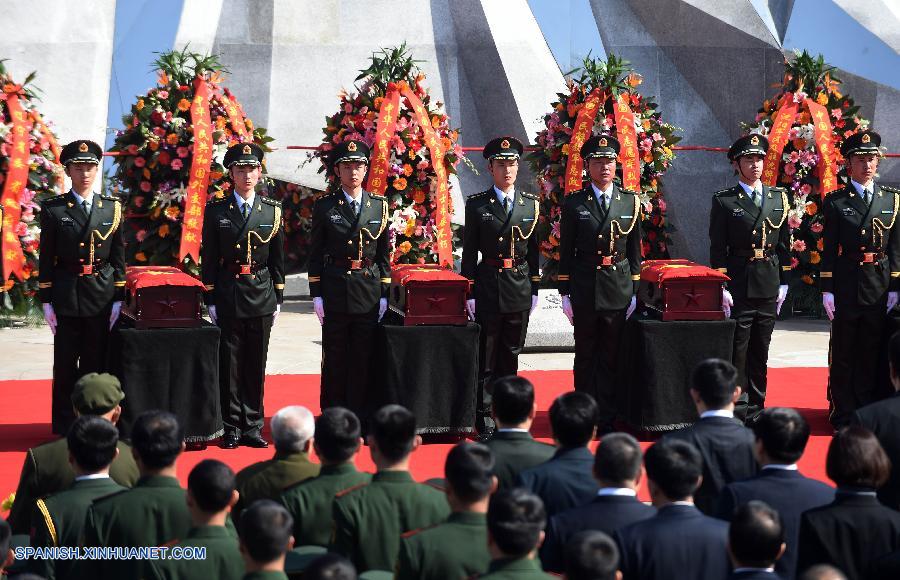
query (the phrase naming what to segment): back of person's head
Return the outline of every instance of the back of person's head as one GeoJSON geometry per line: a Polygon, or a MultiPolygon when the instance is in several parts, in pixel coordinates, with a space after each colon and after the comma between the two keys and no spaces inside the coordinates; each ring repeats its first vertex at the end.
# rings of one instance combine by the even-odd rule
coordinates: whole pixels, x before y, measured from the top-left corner
{"type": "Polygon", "coordinates": [[[598,407],[594,399],[587,393],[573,391],[562,394],[555,399],[549,410],[549,417],[554,438],[559,442],[562,447],[575,447],[587,445],[593,436],[598,419],[598,407]]]}
{"type": "Polygon", "coordinates": [[[505,425],[517,425],[527,421],[533,409],[535,397],[533,384],[527,379],[520,376],[512,375],[499,378],[493,383],[492,400],[492,408],[497,421],[505,425]]]}
{"type": "Polygon", "coordinates": [[[241,513],[238,531],[241,544],[251,560],[259,564],[266,564],[274,561],[282,556],[291,548],[292,542],[293,519],[286,509],[279,504],[271,500],[264,499],[255,501],[241,513]]]}
{"type": "Polygon", "coordinates": [[[594,473],[596,477],[612,487],[626,487],[626,482],[636,481],[640,477],[642,461],[642,452],[639,442],[632,436],[626,433],[616,432],[603,436],[595,452],[594,473]]]}
{"type": "Polygon", "coordinates": [[[314,434],[315,424],[313,414],[305,407],[297,405],[283,407],[272,417],[270,426],[273,440],[276,450],[285,453],[299,453],[305,451],[308,443],[314,434]]]}
{"type": "Polygon", "coordinates": [[[616,580],[619,562],[619,553],[616,543],[605,533],[594,530],[586,530],[573,535],[566,544],[564,554],[564,561],[565,579],[570,580],[616,580]]]}
{"type": "Polygon", "coordinates": [[[302,576],[303,580],[357,580],[358,576],[355,568],[351,562],[344,557],[334,553],[329,553],[318,557],[312,561],[304,571],[302,576]]]}
{"type": "Polygon", "coordinates": [[[513,488],[499,491],[491,496],[487,513],[487,528],[498,549],[506,556],[512,558],[524,557],[538,547],[546,522],[546,513],[542,500],[537,496],[521,488],[513,488]]]}
{"type": "Polygon", "coordinates": [[[0,518],[0,572],[4,571],[4,566],[9,555],[12,535],[11,527],[7,521],[3,518],[0,518]]]}
{"type": "Polygon", "coordinates": [[[108,467],[115,458],[119,436],[117,428],[107,420],[101,417],[92,415],[82,415],[76,419],[70,428],[67,437],[68,450],[81,470],[90,473],[96,473],[108,467]]]}
{"type": "Polygon", "coordinates": [[[732,401],[737,384],[738,374],[737,369],[730,363],[724,360],[712,358],[701,361],[694,369],[691,378],[691,385],[705,405],[711,409],[721,409],[729,405],[732,401]]]}
{"type": "Polygon", "coordinates": [[[766,568],[771,567],[781,555],[784,548],[785,534],[781,518],[777,511],[762,501],[754,500],[738,507],[731,521],[729,529],[729,547],[736,567],[747,567],[766,568]]]}
{"type": "Polygon", "coordinates": [[[342,407],[333,407],[324,409],[315,424],[315,445],[317,453],[322,460],[332,463],[343,463],[352,458],[359,448],[360,444],[361,428],[360,421],[352,411],[342,407]]]}
{"type": "Polygon", "coordinates": [[[140,414],[132,427],[132,445],[143,465],[151,469],[160,469],[171,466],[176,460],[182,449],[183,430],[174,414],[165,411],[151,410],[140,414]]]}
{"type": "Polygon", "coordinates": [[[416,421],[414,415],[403,406],[392,404],[380,408],[371,419],[371,434],[382,457],[389,462],[396,463],[406,458],[412,451],[415,445],[416,433],[416,421]]]}
{"type": "Polygon", "coordinates": [[[447,455],[445,463],[445,476],[456,497],[466,503],[473,503],[484,499],[491,494],[494,488],[494,481],[493,472],[495,460],[490,449],[484,445],[478,443],[462,442],[453,447],[447,455]]]}
{"type": "Polygon", "coordinates": [[[676,501],[684,500],[691,497],[699,486],[703,468],[702,456],[694,445],[687,442],[668,438],[664,438],[653,444],[645,453],[644,459],[647,476],[665,495],[669,500],[676,501]]]}
{"type": "Polygon", "coordinates": [[[826,458],[826,474],[840,487],[880,488],[890,478],[891,462],[873,433],[867,429],[859,426],[849,426],[841,429],[835,434],[829,446],[826,458]]]}
{"type": "Polygon", "coordinates": [[[220,512],[230,505],[236,486],[235,475],[231,468],[220,461],[212,459],[208,459],[200,462],[192,469],[188,477],[188,490],[199,509],[210,514],[220,512]]]}
{"type": "Polygon", "coordinates": [[[847,580],[847,578],[842,571],[833,566],[826,564],[818,564],[809,568],[798,577],[798,580],[847,580]]]}
{"type": "Polygon", "coordinates": [[[752,428],[756,438],[762,445],[766,453],[774,462],[786,464],[796,463],[802,456],[810,436],[810,427],[805,418],[793,408],[775,407],[764,409],[759,415],[752,428]]]}

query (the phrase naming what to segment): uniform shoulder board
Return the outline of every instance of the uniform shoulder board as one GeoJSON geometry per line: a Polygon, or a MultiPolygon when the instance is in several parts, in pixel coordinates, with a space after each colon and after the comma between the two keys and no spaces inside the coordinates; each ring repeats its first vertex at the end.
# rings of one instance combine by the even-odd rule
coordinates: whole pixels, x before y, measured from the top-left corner
{"type": "Polygon", "coordinates": [[[338,492],[335,494],[335,498],[340,498],[345,496],[357,490],[367,486],[369,484],[365,482],[338,492]]]}
{"type": "Polygon", "coordinates": [[[101,194],[100,197],[101,199],[106,200],[113,201],[117,201],[121,202],[121,200],[118,196],[106,194],[101,194]]]}
{"type": "Polygon", "coordinates": [[[535,199],[539,200],[539,196],[535,194],[528,192],[522,191],[521,193],[523,197],[531,199],[535,199]]]}
{"type": "Polygon", "coordinates": [[[229,197],[223,196],[221,197],[215,197],[208,202],[207,205],[215,205],[219,204],[224,203],[228,201],[229,197]]]}
{"type": "Polygon", "coordinates": [[[717,196],[728,194],[733,192],[733,188],[725,188],[727,189],[720,190],[714,193],[713,196],[715,197],[719,197],[717,196]]]}
{"type": "Polygon", "coordinates": [[[493,190],[487,190],[482,192],[476,193],[471,195],[466,198],[466,204],[470,201],[483,199],[487,197],[493,190]]]}
{"type": "Polygon", "coordinates": [[[437,527],[440,524],[436,524],[408,531],[401,534],[401,539],[407,539],[427,530],[437,527]]]}
{"type": "Polygon", "coordinates": [[[777,186],[771,186],[770,185],[769,190],[773,192],[782,193],[786,191],[786,188],[777,186]]]}
{"type": "Polygon", "coordinates": [[[102,496],[93,500],[93,504],[97,504],[101,502],[107,501],[117,497],[126,492],[130,489],[124,489],[122,490],[116,491],[104,496],[102,496]]]}
{"type": "Polygon", "coordinates": [[[376,194],[370,192],[369,195],[372,199],[382,200],[383,202],[387,198],[383,195],[376,194]]]}
{"type": "Polygon", "coordinates": [[[424,485],[442,492],[446,492],[446,490],[445,486],[444,486],[432,481],[424,481],[426,482],[421,482],[421,485],[424,485]]]}
{"type": "Polygon", "coordinates": [[[64,202],[66,194],[61,194],[49,198],[43,201],[44,204],[56,204],[64,202]]]}
{"type": "Polygon", "coordinates": [[[900,194],[900,189],[890,186],[886,186],[880,185],[881,189],[885,191],[897,194],[900,194]]]}
{"type": "Polygon", "coordinates": [[[635,192],[635,191],[623,188],[619,187],[621,188],[619,188],[622,193],[629,194],[637,196],[639,196],[639,193],[635,192]]]}
{"type": "Polygon", "coordinates": [[[281,206],[282,202],[273,198],[264,196],[260,196],[263,203],[266,203],[275,206],[281,206]]]}

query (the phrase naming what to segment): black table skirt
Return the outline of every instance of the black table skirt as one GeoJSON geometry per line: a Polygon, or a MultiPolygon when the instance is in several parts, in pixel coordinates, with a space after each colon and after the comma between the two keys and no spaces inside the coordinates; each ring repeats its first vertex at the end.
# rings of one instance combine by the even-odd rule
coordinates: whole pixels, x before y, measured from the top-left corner
{"type": "Polygon", "coordinates": [[[707,358],[713,357],[731,361],[736,322],[732,320],[714,321],[662,321],[635,316],[627,322],[624,340],[620,383],[623,387],[619,392],[620,418],[633,428],[642,431],[669,431],[686,427],[697,420],[697,412],[689,393],[691,373],[696,364],[707,358]]]}
{"type": "Polygon", "coordinates": [[[417,417],[417,432],[426,434],[449,433],[472,433],[475,429],[475,400],[478,372],[478,340],[480,328],[475,322],[462,326],[400,326],[388,323],[379,326],[378,336],[379,352],[378,360],[383,364],[376,387],[377,405],[396,403],[407,407],[417,417]]]}
{"type": "Polygon", "coordinates": [[[223,428],[220,407],[218,371],[218,351],[220,328],[206,322],[199,328],[136,329],[122,317],[110,336],[109,368],[121,381],[125,396],[119,427],[123,437],[129,438],[132,425],[139,414],[147,410],[158,409],[170,411],[176,415],[183,428],[186,442],[208,441],[223,435],[223,428]]]}

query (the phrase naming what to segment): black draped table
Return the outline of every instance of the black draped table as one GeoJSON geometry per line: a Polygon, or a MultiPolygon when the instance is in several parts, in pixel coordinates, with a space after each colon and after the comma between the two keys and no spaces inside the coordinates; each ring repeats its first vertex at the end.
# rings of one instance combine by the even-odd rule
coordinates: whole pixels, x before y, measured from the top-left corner
{"type": "Polygon", "coordinates": [[[731,361],[736,322],[732,320],[712,321],[661,321],[636,314],[627,322],[622,349],[619,398],[620,418],[633,428],[642,431],[669,431],[686,427],[697,420],[697,412],[689,393],[691,371],[701,360],[713,357],[731,361]]]}
{"type": "Polygon", "coordinates": [[[377,405],[396,403],[408,408],[417,418],[417,432],[429,434],[448,433],[462,434],[475,432],[475,400],[478,372],[478,349],[479,325],[470,322],[465,326],[398,326],[389,314],[378,330],[379,360],[383,367],[378,374],[380,378],[376,387],[377,405]]]}
{"type": "Polygon", "coordinates": [[[126,318],[122,317],[111,333],[109,349],[109,371],[120,379],[125,396],[122,416],[118,425],[123,437],[129,438],[132,425],[139,414],[147,410],[158,409],[169,411],[175,414],[183,428],[186,442],[191,443],[207,442],[223,435],[223,426],[220,409],[218,359],[220,328],[205,321],[199,328],[165,328],[135,329],[126,318]]]}

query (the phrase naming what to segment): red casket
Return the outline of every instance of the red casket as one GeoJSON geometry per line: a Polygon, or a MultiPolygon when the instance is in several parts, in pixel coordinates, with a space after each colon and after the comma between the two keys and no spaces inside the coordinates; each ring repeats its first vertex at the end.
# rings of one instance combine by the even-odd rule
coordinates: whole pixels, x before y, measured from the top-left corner
{"type": "Polygon", "coordinates": [[[465,302],[469,287],[469,279],[435,264],[396,265],[392,270],[389,298],[390,309],[402,317],[404,326],[421,325],[466,325],[468,320],[465,308],[465,302]]]}
{"type": "Polygon", "coordinates": [[[127,267],[126,274],[126,294],[121,313],[133,321],[135,327],[140,329],[148,328],[197,327],[201,325],[201,299],[204,287],[200,281],[175,267],[155,266],[127,267]]]}
{"type": "Polygon", "coordinates": [[[682,259],[671,260],[647,260],[642,263],[638,297],[639,301],[648,307],[661,313],[662,320],[722,320],[726,317],[722,309],[722,290],[725,282],[729,280],[728,276],[716,270],[682,259]]]}

